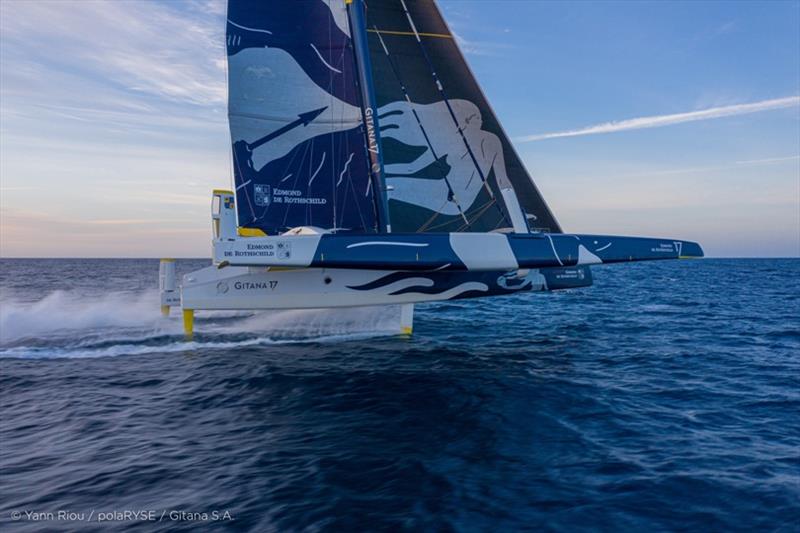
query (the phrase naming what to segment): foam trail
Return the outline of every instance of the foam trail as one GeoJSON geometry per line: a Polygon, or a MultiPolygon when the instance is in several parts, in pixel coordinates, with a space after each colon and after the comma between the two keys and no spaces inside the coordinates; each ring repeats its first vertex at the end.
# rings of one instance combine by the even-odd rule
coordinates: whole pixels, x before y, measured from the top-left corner
{"type": "Polygon", "coordinates": [[[111,357],[125,355],[141,355],[157,353],[161,354],[165,353],[188,352],[203,348],[217,349],[224,350],[257,345],[278,344],[282,343],[266,338],[257,338],[238,341],[218,342],[171,342],[166,344],[156,345],[128,344],[117,344],[105,347],[86,349],[20,346],[1,351],[2,357],[23,358],[82,358],[111,357]]]}
{"type": "Polygon", "coordinates": [[[153,290],[140,293],[109,293],[93,298],[78,294],[61,291],[55,291],[37,302],[25,302],[5,298],[0,310],[0,342],[7,342],[25,338],[47,336],[66,330],[93,330],[112,327],[155,327],[166,324],[158,314],[159,304],[158,291],[153,290]]]}
{"type": "Polygon", "coordinates": [[[395,334],[399,332],[400,306],[329,309],[293,310],[253,312],[247,311],[198,311],[195,342],[184,342],[181,323],[177,313],[167,319],[160,316],[158,291],[152,290],[140,293],[120,292],[91,296],[74,292],[56,291],[37,301],[29,302],[4,295],[0,313],[0,357],[29,358],[76,358],[180,352],[201,349],[227,350],[243,347],[298,342],[330,342],[395,334]]]}
{"type": "Polygon", "coordinates": [[[241,340],[223,341],[180,341],[157,345],[135,344],[137,343],[117,344],[100,348],[62,348],[27,346],[18,346],[0,350],[0,358],[41,359],[51,359],[68,358],[75,359],[173,353],[192,353],[201,350],[218,350],[222,352],[249,347],[309,343],[315,342],[326,343],[332,343],[374,337],[375,333],[356,333],[352,334],[328,335],[316,337],[289,339],[274,339],[270,337],[259,337],[241,340]]]}
{"type": "Polygon", "coordinates": [[[259,312],[240,322],[235,323],[228,331],[247,332],[270,332],[280,337],[301,338],[311,338],[358,335],[374,335],[397,334],[400,329],[400,306],[373,306],[363,307],[330,309],[302,309],[259,312]]]}

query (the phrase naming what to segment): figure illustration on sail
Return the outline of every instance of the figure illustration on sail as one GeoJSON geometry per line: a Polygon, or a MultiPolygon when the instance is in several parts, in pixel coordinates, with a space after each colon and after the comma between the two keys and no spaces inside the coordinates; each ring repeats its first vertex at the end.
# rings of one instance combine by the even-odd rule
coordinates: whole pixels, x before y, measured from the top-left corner
{"type": "Polygon", "coordinates": [[[423,150],[415,160],[407,163],[385,163],[390,200],[406,202],[446,215],[458,215],[471,209],[482,189],[493,199],[494,191],[481,179],[481,175],[488,177],[493,174],[498,189],[514,189],[505,170],[505,161],[500,140],[495,134],[481,129],[482,121],[480,110],[474,103],[459,99],[450,102],[458,123],[452,121],[447,106],[441,101],[425,105],[403,102],[396,102],[380,108],[381,134],[384,139],[390,138],[412,147],[421,146],[423,150]],[[477,169],[465,147],[465,143],[475,147],[474,153],[478,163],[477,169]],[[420,128],[415,123],[414,114],[420,118],[420,128]],[[427,142],[422,133],[422,127],[427,132],[427,142]]]}
{"type": "Polygon", "coordinates": [[[397,332],[411,333],[415,303],[586,287],[592,284],[590,265],[703,256],[698,243],[671,239],[565,234],[514,149],[462,55],[434,0],[228,0],[227,34],[229,117],[233,163],[233,189],[212,192],[212,265],[176,279],[174,262],[162,259],[160,277],[162,312],[181,307],[187,336],[192,336],[194,311],[386,306],[397,309],[397,332]]]}

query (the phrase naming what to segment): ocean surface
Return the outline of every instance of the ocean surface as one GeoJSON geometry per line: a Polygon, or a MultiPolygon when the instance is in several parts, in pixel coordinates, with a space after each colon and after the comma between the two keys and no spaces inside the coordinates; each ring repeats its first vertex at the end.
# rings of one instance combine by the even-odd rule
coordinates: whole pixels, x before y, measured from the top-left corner
{"type": "MultiPolygon", "coordinates": [[[[389,336],[380,313],[291,311],[265,314],[233,313],[198,314],[195,342],[184,342],[178,316],[159,317],[156,260],[1,260],[0,274],[0,529],[61,531],[85,529],[194,530],[204,526],[257,531],[421,531],[639,530],[800,531],[800,260],[709,260],[595,267],[595,286],[578,290],[417,306],[413,337],[389,336]]],[[[179,261],[180,272],[204,266],[207,261],[179,261]]]]}

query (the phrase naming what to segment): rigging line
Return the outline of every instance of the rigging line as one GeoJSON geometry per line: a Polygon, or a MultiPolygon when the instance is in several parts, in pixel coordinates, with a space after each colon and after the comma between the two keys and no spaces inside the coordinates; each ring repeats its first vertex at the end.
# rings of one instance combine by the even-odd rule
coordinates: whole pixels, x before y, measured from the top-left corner
{"type": "MultiPolygon", "coordinates": [[[[364,91],[362,91],[361,82],[358,75],[355,75],[353,80],[356,88],[358,100],[358,105],[361,110],[360,126],[364,141],[363,146],[363,153],[366,160],[367,168],[367,179],[371,182],[373,178],[371,166],[371,160],[367,135],[366,118],[364,114],[364,110],[367,104],[364,100],[364,91]]],[[[373,215],[374,225],[376,232],[380,232],[380,218],[379,214],[381,210],[379,206],[381,199],[378,194],[373,194],[372,199],[373,215]]],[[[358,205],[358,197],[350,176],[347,180],[351,183],[353,196],[356,201],[356,205],[358,205]]],[[[353,49],[353,62],[357,68],[358,57],[353,49]]],[[[385,188],[385,175],[381,173],[384,183],[385,188]]],[[[388,216],[388,209],[385,215],[388,216]]],[[[377,122],[375,126],[377,129],[377,122]]]]}
{"type": "MultiPolygon", "coordinates": [[[[334,126],[332,121],[331,130],[331,147],[333,160],[331,167],[331,185],[333,200],[333,233],[342,228],[347,210],[348,192],[346,184],[342,192],[338,191],[344,175],[355,153],[350,151],[350,139],[349,132],[352,128],[340,130],[343,134],[337,152],[334,137],[334,126]],[[342,160],[347,153],[351,153],[337,180],[335,173],[337,157],[340,153],[342,160]],[[341,215],[341,221],[337,220],[341,215]]],[[[346,66],[348,47],[344,46],[340,48],[339,56],[335,64],[345,70],[339,80],[339,85],[345,92],[349,85],[346,75],[346,66]]],[[[351,121],[345,119],[346,110],[343,104],[339,108],[339,118],[337,126],[341,127],[347,124],[351,124],[351,121]]],[[[358,201],[356,201],[355,205],[362,228],[368,229],[358,201]]],[[[335,81],[331,75],[331,91],[329,91],[333,109],[335,105],[334,89],[335,81]]],[[[331,34],[329,32],[329,47],[333,47],[331,34]]],[[[355,124],[364,124],[362,120],[356,119],[355,124]]],[[[353,194],[355,197],[355,191],[353,187],[353,194]]]]}
{"type": "MultiPolygon", "coordinates": [[[[430,227],[431,230],[445,227],[455,222],[455,220],[449,220],[430,227]]],[[[487,209],[491,206],[492,203],[496,203],[496,199],[492,199],[490,198],[488,202],[484,204],[480,207],[475,210],[476,211],[484,208],[487,209]]],[[[460,231],[465,228],[465,226],[462,226],[458,228],[457,227],[456,231],[460,231]]],[[[505,220],[501,218],[499,221],[501,223],[505,220]]]]}
{"type": "Polygon", "coordinates": [[[421,226],[416,230],[416,233],[423,233],[428,227],[441,213],[441,209],[447,204],[448,200],[445,200],[437,211],[434,211],[434,214],[421,226]]]}
{"type": "Polygon", "coordinates": [[[496,202],[496,198],[490,198],[487,202],[480,206],[475,209],[474,212],[478,212],[481,214],[480,212],[491,206],[491,204],[496,202]]]}
{"type": "MultiPolygon", "coordinates": [[[[303,166],[306,161],[306,156],[311,148],[311,154],[308,165],[311,166],[311,159],[313,159],[313,151],[314,137],[310,141],[304,142],[305,146],[298,167],[297,172],[292,184],[293,189],[297,189],[297,183],[302,173],[303,166]]],[[[286,223],[288,218],[289,212],[293,204],[288,204],[290,205],[283,204],[284,208],[284,215],[281,226],[286,228],[286,223]]]]}
{"type": "MultiPolygon", "coordinates": [[[[257,219],[256,214],[251,201],[247,187],[244,190],[246,199],[251,212],[251,222],[255,222],[257,219]]],[[[240,164],[236,156],[236,152],[232,148],[232,156],[236,171],[238,169],[238,173],[242,180],[244,179],[244,174],[242,173],[240,164]]]]}
{"type": "MultiPolygon", "coordinates": [[[[293,150],[292,156],[286,165],[282,173],[285,174],[290,170],[293,163],[300,151],[298,150],[293,150]]],[[[255,216],[255,211],[253,214],[254,216],[253,221],[257,221],[264,218],[269,210],[269,206],[266,206],[263,212],[260,216],[255,216]]],[[[293,175],[295,173],[290,173],[282,179],[280,183],[281,183],[293,175]]],[[[271,162],[273,162],[269,160],[265,165],[271,162]]],[[[303,154],[303,158],[305,154],[305,150],[303,154]]],[[[306,148],[307,151],[307,145],[306,148]]]]}
{"type": "MultiPolygon", "coordinates": [[[[425,139],[425,141],[435,161],[438,161],[438,157],[433,146],[409,95],[406,87],[402,80],[380,32],[376,26],[373,26],[381,44],[391,68],[399,84],[411,111],[425,139]]],[[[448,188],[448,190],[462,217],[468,225],[469,222],[446,175],[445,174],[444,180],[448,188]]]]}
{"type": "MultiPolygon", "coordinates": [[[[487,203],[477,209],[477,213],[475,214],[474,219],[479,219],[490,207],[491,209],[492,204],[496,203],[496,199],[491,198],[487,203]]],[[[467,228],[463,226],[456,231],[460,231],[467,228]]],[[[499,221],[501,224],[504,220],[501,218],[499,221]]]]}
{"type": "MultiPolygon", "coordinates": [[[[448,34],[432,33],[420,32],[419,36],[440,38],[449,39],[453,39],[453,36],[448,34]]],[[[413,32],[400,31],[390,30],[381,30],[383,33],[392,35],[405,36],[416,36],[413,32]]],[[[375,33],[377,31],[368,29],[367,31],[371,33],[375,33]]]]}
{"type": "MultiPolygon", "coordinates": [[[[477,220],[491,205],[494,199],[490,199],[488,202],[474,211],[477,220]]],[[[461,232],[467,228],[464,226],[460,226],[455,232],[461,232]]]]}
{"type": "Polygon", "coordinates": [[[500,219],[493,229],[492,231],[494,231],[500,228],[500,226],[504,221],[501,219],[500,219]]]}
{"type": "MultiPolygon", "coordinates": [[[[336,232],[337,225],[337,205],[339,200],[335,184],[335,177],[334,177],[337,161],[336,141],[335,132],[335,125],[331,122],[330,133],[331,171],[330,173],[331,185],[330,195],[332,196],[332,232],[336,232]]],[[[335,106],[334,95],[336,87],[334,76],[329,76],[329,85],[330,105],[335,106]]],[[[332,51],[333,45],[333,24],[330,18],[328,24],[328,49],[332,51]]],[[[344,48],[340,48],[338,58],[335,62],[336,65],[344,69],[344,48]]],[[[343,123],[340,120],[339,126],[343,123]]]]}
{"type": "MultiPolygon", "coordinates": [[[[356,194],[356,189],[352,179],[349,173],[347,182],[349,186],[353,200],[361,222],[362,227],[367,228],[367,224],[365,220],[364,213],[362,212],[360,203],[358,198],[356,194]]],[[[342,223],[344,223],[344,216],[342,219],[342,223]]]]}
{"type": "MultiPolygon", "coordinates": [[[[341,193],[338,188],[339,183],[333,184],[333,194],[335,199],[333,208],[334,220],[334,231],[338,232],[337,228],[342,227],[347,209],[348,196],[346,184],[341,193]],[[339,208],[341,208],[341,214],[339,214],[339,208]],[[339,202],[341,202],[341,206],[338,206],[339,202]],[[341,221],[338,219],[341,215],[341,221]]],[[[344,140],[340,146],[344,147],[345,153],[350,151],[350,137],[349,133],[344,136],[344,140]]],[[[356,204],[362,227],[366,227],[358,205],[356,204]]],[[[344,122],[344,106],[340,107],[340,116],[343,124],[344,122]]],[[[344,55],[342,55],[342,64],[344,64],[344,55]]],[[[335,179],[332,174],[332,182],[335,179]]],[[[345,170],[348,167],[346,163],[345,170]]],[[[344,53],[344,48],[342,52],[344,53]]]]}
{"type": "MultiPolygon", "coordinates": [[[[346,186],[341,192],[338,188],[338,184],[335,181],[335,173],[336,165],[333,165],[331,173],[332,193],[334,199],[333,212],[333,232],[338,232],[338,228],[343,227],[344,220],[347,213],[347,203],[348,199],[346,186]]],[[[349,46],[342,46],[340,52],[337,65],[341,66],[343,72],[342,76],[338,79],[331,78],[332,84],[341,90],[344,98],[348,88],[350,86],[349,79],[346,77],[348,72],[353,72],[355,68],[347,69],[348,65],[354,67],[354,58],[349,54],[349,46]]],[[[339,146],[339,151],[337,154],[341,153],[341,149],[344,148],[345,152],[349,151],[350,138],[349,129],[345,129],[349,132],[344,134],[339,146]]],[[[339,128],[343,127],[347,122],[345,119],[346,113],[344,105],[339,105],[339,128]]],[[[333,106],[338,99],[334,96],[335,92],[331,90],[331,100],[333,106]]],[[[333,32],[329,32],[329,37],[332,47],[333,32]]],[[[363,222],[360,224],[364,227],[363,218],[359,212],[359,218],[363,222]]],[[[354,124],[357,125],[359,121],[357,117],[354,124]]]]}
{"type": "Polygon", "coordinates": [[[229,174],[229,182],[231,189],[238,190],[235,183],[233,164],[233,157],[234,157],[232,148],[232,144],[229,144],[229,156],[228,160],[229,164],[228,166],[229,174]]]}
{"type": "Polygon", "coordinates": [[[427,229],[432,230],[439,228],[443,228],[447,226],[455,223],[458,222],[458,219],[454,219],[452,220],[448,220],[435,225],[431,226],[427,229]]]}
{"type": "MultiPolygon", "coordinates": [[[[337,228],[339,227],[338,216],[338,204],[340,200],[338,185],[334,182],[335,178],[333,176],[335,169],[334,165],[334,169],[331,173],[332,189],[332,194],[334,199],[333,212],[333,232],[337,232],[337,228]]],[[[347,152],[348,150],[348,136],[345,136],[340,146],[343,146],[347,152]]],[[[346,189],[341,199],[343,209],[346,202],[346,189]]]]}
{"type": "MultiPolygon", "coordinates": [[[[234,170],[234,163],[233,159],[234,155],[233,150],[233,144],[232,142],[228,144],[229,154],[228,162],[229,162],[228,168],[229,172],[229,183],[231,188],[235,193],[237,189],[234,170]]],[[[226,55],[226,60],[224,63],[225,78],[228,78],[230,68],[227,59],[227,53],[226,55]]],[[[227,83],[225,85],[225,100],[228,102],[230,94],[230,90],[227,83]]],[[[235,210],[235,217],[237,221],[237,227],[238,225],[238,204],[235,210]]],[[[236,203],[236,194],[234,194],[234,200],[236,203]]],[[[230,121],[230,117],[228,117],[229,123],[230,121]]]]}
{"type": "MultiPolygon", "coordinates": [[[[348,173],[347,178],[347,182],[345,188],[345,203],[348,198],[347,192],[348,186],[351,193],[362,227],[367,228],[367,225],[364,218],[364,214],[362,212],[360,204],[359,199],[356,192],[356,188],[352,178],[352,174],[348,173]]],[[[344,204],[343,205],[343,213],[344,211],[344,204]]],[[[342,217],[342,224],[344,220],[342,217]]]]}
{"type": "MultiPolygon", "coordinates": [[[[349,153],[350,155],[342,170],[336,182],[335,171],[331,171],[332,191],[334,199],[333,211],[334,215],[333,231],[338,233],[338,228],[344,227],[344,218],[348,211],[348,202],[351,196],[361,227],[367,230],[368,225],[359,200],[349,167],[356,152],[351,150],[349,133],[345,133],[341,144],[344,148],[344,153],[349,153]],[[339,187],[346,173],[347,180],[341,194],[341,206],[339,206],[340,196],[339,187]],[[350,194],[347,193],[349,185],[350,194]],[[341,221],[336,219],[341,216],[341,221]],[[339,207],[341,207],[341,213],[339,213],[339,207]]],[[[345,56],[349,48],[342,47],[338,63],[345,72],[341,78],[341,88],[346,91],[349,84],[346,75],[345,62],[349,56],[345,56]]],[[[339,106],[339,126],[345,124],[345,106],[339,106]]],[[[334,100],[333,91],[331,91],[331,100],[334,100]]],[[[354,78],[354,85],[357,85],[357,78],[354,78]]],[[[355,61],[355,57],[350,57],[350,61],[355,61]]],[[[367,171],[367,179],[371,180],[367,171]]],[[[364,122],[359,120],[362,126],[364,122]]],[[[333,170],[337,167],[333,165],[333,170]]],[[[334,81],[332,76],[331,83],[334,81]]]]}
{"type": "MultiPolygon", "coordinates": [[[[404,0],[400,0],[401,4],[427,64],[434,80],[437,88],[442,97],[449,112],[464,143],[484,185],[490,197],[494,198],[494,193],[491,188],[465,136],[443,87],[441,82],[414,23],[410,13],[404,0]]],[[[498,210],[504,219],[513,226],[498,205],[498,210]]]]}
{"type": "MultiPolygon", "coordinates": [[[[310,204],[305,204],[302,210],[304,213],[304,225],[308,226],[312,225],[310,217],[310,204]]],[[[310,173],[314,160],[314,140],[312,140],[311,154],[309,158],[309,165],[308,169],[310,173]]],[[[310,196],[310,191],[307,185],[306,194],[310,196]]],[[[322,149],[324,155],[324,146],[322,149]]]]}
{"type": "MultiPolygon", "coordinates": [[[[494,231],[498,230],[501,226],[502,223],[506,221],[502,218],[501,219],[500,218],[492,231],[494,231]]],[[[512,225],[511,228],[513,234],[514,230],[513,226],[512,225]]]]}
{"type": "MultiPolygon", "coordinates": [[[[286,180],[293,176],[294,172],[288,172],[291,168],[293,163],[299,152],[299,150],[293,150],[292,155],[285,167],[282,173],[286,176],[279,181],[282,183],[286,180]]],[[[270,161],[264,165],[273,162],[270,161]]],[[[266,209],[265,212],[266,214],[266,209]]]]}
{"type": "MultiPolygon", "coordinates": [[[[434,229],[444,227],[450,225],[458,220],[448,220],[436,225],[428,227],[434,220],[439,213],[434,213],[434,216],[428,219],[424,225],[416,232],[423,232],[427,229],[434,229]]],[[[473,221],[459,227],[456,231],[460,231],[467,228],[473,224],[476,219],[473,219],[473,221]]],[[[479,208],[474,211],[479,211],[486,206],[490,207],[492,202],[496,201],[490,198],[488,202],[479,208]]],[[[442,209],[446,205],[447,201],[445,201],[439,209],[442,209]]],[[[479,216],[483,213],[481,212],[477,215],[479,216]]]]}
{"type": "MultiPolygon", "coordinates": [[[[329,128],[330,146],[331,160],[330,164],[331,172],[330,171],[331,184],[333,184],[333,171],[336,167],[336,161],[335,138],[334,134],[335,130],[335,125],[332,121],[329,128]]],[[[328,20],[328,41],[327,54],[332,63],[337,64],[337,66],[342,67],[341,63],[336,62],[334,58],[334,54],[332,42],[332,21],[330,17],[328,20]]],[[[331,186],[330,191],[332,202],[332,210],[331,231],[335,232],[336,224],[336,205],[337,201],[335,188],[331,186]]],[[[330,105],[334,105],[333,97],[335,85],[334,76],[328,75],[328,91],[330,105]]],[[[309,181],[308,195],[311,194],[309,181]]]]}
{"type": "MultiPolygon", "coordinates": [[[[368,230],[369,228],[364,212],[362,210],[360,199],[357,195],[352,173],[349,169],[349,165],[355,154],[355,148],[351,152],[350,139],[350,134],[344,136],[344,143],[345,153],[351,153],[340,176],[339,181],[346,177],[346,181],[341,196],[342,200],[341,211],[341,221],[334,220],[334,228],[340,228],[344,226],[344,218],[348,211],[347,204],[351,197],[361,226],[364,230],[368,230]]],[[[344,123],[344,117],[345,111],[344,106],[340,106],[341,110],[342,123],[344,123]]],[[[339,197],[338,187],[340,183],[336,183],[334,190],[334,194],[339,197]]],[[[370,179],[367,171],[366,175],[368,180],[370,179]]],[[[370,202],[374,206],[374,202],[370,202]]]]}
{"type": "MultiPolygon", "coordinates": [[[[505,201],[503,204],[508,212],[509,217],[511,217],[511,208],[505,201]]],[[[503,216],[501,221],[504,221],[510,224],[513,229],[513,222],[508,219],[510,218],[503,216]]],[[[494,165],[497,157],[497,153],[495,153],[492,160],[490,167],[492,169],[494,169],[494,165]]],[[[511,188],[512,193],[516,196],[516,192],[514,189],[512,183],[511,188]]],[[[500,190],[502,196],[502,191],[499,180],[497,184],[499,190],[500,190]]],[[[502,209],[499,205],[498,208],[502,214],[502,209]]],[[[495,180],[497,181],[497,177],[495,172],[495,180]]]]}

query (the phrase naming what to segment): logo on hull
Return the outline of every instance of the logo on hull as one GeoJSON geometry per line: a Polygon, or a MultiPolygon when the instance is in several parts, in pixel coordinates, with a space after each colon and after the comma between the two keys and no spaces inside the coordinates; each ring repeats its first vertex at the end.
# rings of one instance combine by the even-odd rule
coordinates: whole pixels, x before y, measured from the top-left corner
{"type": "Polygon", "coordinates": [[[277,252],[277,259],[291,259],[291,243],[284,241],[280,241],[276,244],[277,252]]]}

